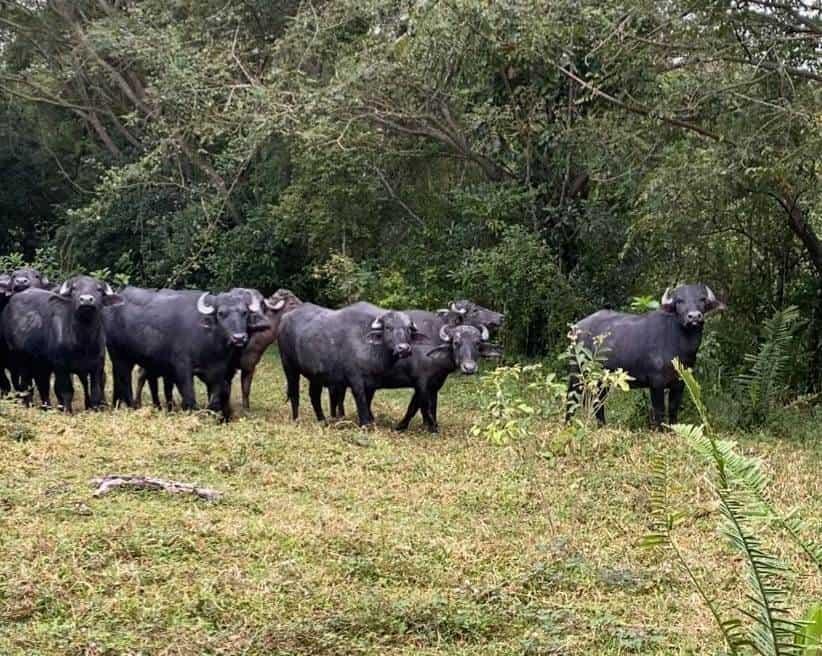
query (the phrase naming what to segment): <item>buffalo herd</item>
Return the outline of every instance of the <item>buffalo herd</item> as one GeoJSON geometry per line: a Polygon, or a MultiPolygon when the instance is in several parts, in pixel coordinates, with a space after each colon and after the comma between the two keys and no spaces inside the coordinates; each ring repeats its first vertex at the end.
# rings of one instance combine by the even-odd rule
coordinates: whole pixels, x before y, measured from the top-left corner
{"type": "MultiPolygon", "coordinates": [[[[153,403],[160,408],[159,383],[162,378],[165,408],[173,408],[173,391],[176,387],[184,410],[197,409],[194,377],[205,383],[209,409],[229,420],[231,384],[239,370],[243,408],[249,408],[252,382],[257,364],[268,347],[277,342],[293,418],[298,419],[301,376],[308,381],[309,397],[317,420],[325,421],[321,393],[328,390],[331,417],[343,417],[346,392],[352,393],[360,426],[373,424],[372,400],[378,389],[411,388],[414,394],[396,430],[404,430],[419,410],[427,431],[438,432],[437,397],[449,373],[476,374],[479,359],[501,357],[501,347],[491,342],[491,334],[502,326],[504,316],[464,299],[437,311],[384,309],[363,301],[335,310],[303,301],[284,288],[266,298],[255,289],[236,288],[220,293],[190,290],[150,289],[127,286],[115,292],[109,284],[88,276],[76,276],[56,285],[32,268],[0,274],[0,392],[7,394],[13,389],[30,405],[35,386],[43,407],[50,407],[52,383],[59,408],[71,413],[74,393],[73,375],[81,381],[87,410],[105,406],[105,357],[107,351],[112,365],[112,401],[115,406],[138,407],[144,383],[148,383],[153,403]],[[133,385],[134,367],[138,368],[136,394],[133,385]]],[[[670,362],[675,358],[692,367],[700,344],[705,314],[725,307],[706,285],[684,285],[664,293],[659,310],[639,315],[600,311],[573,325],[572,333],[591,348],[597,337],[606,348],[605,368],[625,370],[632,378],[631,386],[650,388],[653,411],[652,423],[658,427],[665,420],[665,389],[668,393],[668,419],[674,423],[684,390],[670,362]]],[[[581,383],[572,366],[569,394],[581,383]]],[[[604,410],[600,409],[598,419],[604,423],[604,410]]]]}

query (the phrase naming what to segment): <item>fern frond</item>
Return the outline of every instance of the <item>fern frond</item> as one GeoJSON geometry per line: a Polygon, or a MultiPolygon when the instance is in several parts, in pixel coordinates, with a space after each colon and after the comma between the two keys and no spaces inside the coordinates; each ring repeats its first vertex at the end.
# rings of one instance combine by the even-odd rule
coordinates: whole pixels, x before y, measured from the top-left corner
{"type": "Polygon", "coordinates": [[[787,597],[785,580],[789,571],[775,556],[766,552],[759,539],[748,530],[747,525],[751,518],[744,496],[728,489],[717,488],[721,512],[724,519],[722,531],[736,550],[747,560],[750,609],[740,609],[753,622],[747,634],[750,646],[761,656],[788,656],[799,655],[802,651],[796,646],[795,639],[801,629],[801,625],[791,620],[786,602],[787,597]]]}
{"type": "Polygon", "coordinates": [[[750,367],[749,371],[738,376],[737,380],[748,400],[751,420],[758,423],[766,421],[775,402],[784,395],[784,384],[790,365],[788,349],[800,315],[797,307],[791,306],[777,312],[763,324],[763,340],[756,354],[747,354],[743,357],[750,367]]]}

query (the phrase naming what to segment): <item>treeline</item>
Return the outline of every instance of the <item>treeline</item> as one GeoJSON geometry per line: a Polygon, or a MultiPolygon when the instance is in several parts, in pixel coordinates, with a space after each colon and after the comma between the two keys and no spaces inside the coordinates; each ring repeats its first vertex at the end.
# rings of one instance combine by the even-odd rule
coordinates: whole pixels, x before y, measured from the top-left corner
{"type": "Polygon", "coordinates": [[[822,366],[822,193],[818,161],[822,146],[822,9],[806,0],[735,0],[731,2],[400,0],[271,1],[267,0],[20,0],[0,2],[0,163],[0,249],[33,261],[54,275],[90,270],[145,286],[292,288],[299,296],[334,305],[363,297],[386,306],[435,308],[449,299],[465,297],[506,312],[506,349],[531,355],[555,352],[564,345],[568,322],[602,306],[627,307],[633,297],[654,295],[678,281],[706,281],[730,306],[708,344],[714,366],[737,370],[756,345],[764,319],[793,304],[800,313],[790,375],[795,391],[819,389],[822,366]]]}

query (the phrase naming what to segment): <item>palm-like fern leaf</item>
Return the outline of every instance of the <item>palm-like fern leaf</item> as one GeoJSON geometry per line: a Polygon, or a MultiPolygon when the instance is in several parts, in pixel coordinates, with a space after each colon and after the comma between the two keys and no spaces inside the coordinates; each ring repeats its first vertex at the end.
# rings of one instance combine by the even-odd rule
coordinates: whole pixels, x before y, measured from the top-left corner
{"type": "Polygon", "coordinates": [[[751,420],[757,423],[766,421],[774,404],[784,393],[784,383],[789,367],[789,345],[799,317],[798,307],[790,306],[777,312],[763,324],[763,340],[756,354],[745,354],[745,360],[750,366],[749,371],[739,376],[738,381],[750,404],[751,420]]]}

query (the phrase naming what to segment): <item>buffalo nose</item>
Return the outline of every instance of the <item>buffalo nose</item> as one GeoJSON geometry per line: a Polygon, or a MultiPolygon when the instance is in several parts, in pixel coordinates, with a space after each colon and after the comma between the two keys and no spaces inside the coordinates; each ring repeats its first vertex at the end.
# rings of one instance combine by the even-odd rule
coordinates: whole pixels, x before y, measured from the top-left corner
{"type": "Polygon", "coordinates": [[[94,296],[87,294],[82,294],[78,298],[80,305],[87,306],[94,305],[94,296]]]}
{"type": "Polygon", "coordinates": [[[699,311],[692,311],[687,313],[687,318],[689,322],[701,322],[703,319],[703,313],[699,311]]]}
{"type": "Polygon", "coordinates": [[[399,356],[404,357],[410,355],[411,351],[411,346],[407,343],[401,343],[397,345],[396,350],[399,356]]]}
{"type": "Polygon", "coordinates": [[[461,365],[461,370],[464,374],[469,375],[473,374],[477,371],[477,366],[475,362],[471,361],[467,362],[463,362],[461,365]]]}
{"type": "Polygon", "coordinates": [[[28,278],[24,277],[15,277],[14,283],[16,288],[21,289],[26,288],[30,286],[30,282],[28,278]]]}
{"type": "Polygon", "coordinates": [[[236,333],[231,336],[231,341],[233,345],[238,346],[245,346],[248,340],[248,337],[246,333],[236,333]]]}

